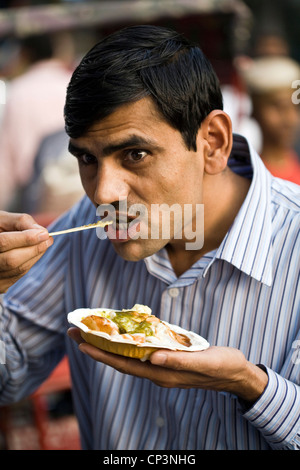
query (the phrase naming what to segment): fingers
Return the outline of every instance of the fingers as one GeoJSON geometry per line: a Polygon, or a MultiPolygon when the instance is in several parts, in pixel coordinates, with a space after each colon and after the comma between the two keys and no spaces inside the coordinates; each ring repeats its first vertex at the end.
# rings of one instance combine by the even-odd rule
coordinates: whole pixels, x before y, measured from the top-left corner
{"type": "Polygon", "coordinates": [[[149,379],[159,386],[166,387],[177,386],[183,388],[187,387],[184,380],[180,375],[180,373],[173,372],[171,376],[166,375],[166,369],[152,364],[148,361],[143,362],[139,359],[130,358],[106,352],[91,345],[85,342],[80,335],[80,329],[73,327],[68,330],[68,336],[78,343],[80,351],[88,355],[93,359],[99,362],[101,362],[117,370],[122,373],[132,375],[137,377],[149,379]]]}
{"type": "Polygon", "coordinates": [[[73,327],[68,330],[68,336],[78,343],[80,351],[88,355],[93,359],[112,367],[122,373],[132,375],[137,377],[149,379],[157,385],[166,388],[174,387],[185,388],[191,386],[198,387],[197,381],[198,371],[194,372],[195,367],[193,363],[195,359],[194,354],[200,353],[193,353],[165,350],[159,350],[151,354],[149,361],[144,362],[140,360],[126,357],[106,352],[87,343],[82,339],[79,328],[73,327]]]}
{"type": "Polygon", "coordinates": [[[49,240],[45,242],[40,243],[36,245],[25,247],[13,249],[4,253],[0,254],[0,273],[4,274],[8,277],[12,277],[17,276],[24,273],[38,261],[48,248],[53,243],[53,239],[49,238],[49,240]]]}
{"type": "Polygon", "coordinates": [[[202,354],[206,351],[191,352],[177,351],[165,350],[161,349],[152,353],[150,357],[150,361],[153,365],[157,365],[176,370],[188,370],[197,372],[201,358],[200,354],[202,354]]]}
{"type": "Polygon", "coordinates": [[[68,329],[67,333],[69,337],[79,344],[80,344],[84,341],[80,333],[80,329],[76,327],[72,327],[68,329]]]}
{"type": "Polygon", "coordinates": [[[98,362],[101,362],[115,369],[124,374],[131,375],[138,377],[145,378],[154,381],[154,382],[159,381],[159,374],[158,367],[152,365],[149,361],[143,362],[139,359],[130,358],[107,352],[99,349],[89,344],[84,342],[80,342],[79,347],[80,351],[88,355],[98,362]]]}
{"type": "MultiPolygon", "coordinates": [[[[78,342],[80,351],[88,355],[93,359],[114,368],[119,372],[150,380],[160,387],[171,388],[199,388],[207,390],[225,391],[230,392],[242,397],[257,397],[266,384],[267,377],[266,373],[257,388],[251,385],[250,396],[248,385],[248,375],[245,375],[245,366],[248,362],[242,352],[234,348],[213,346],[203,351],[191,352],[160,350],[153,352],[148,361],[143,362],[138,359],[129,358],[106,352],[82,341],[79,331],[74,330],[70,336],[78,342]]],[[[257,371],[254,375],[256,381],[257,371]]]]}
{"type": "MultiPolygon", "coordinates": [[[[25,246],[24,244],[21,245],[21,247],[16,247],[16,244],[11,247],[11,241],[8,241],[6,245],[7,250],[3,251],[0,247],[0,272],[5,273],[12,276],[19,273],[18,272],[22,273],[25,268],[29,265],[32,265],[33,261],[40,258],[40,257],[47,249],[47,248],[53,244],[53,239],[48,236],[48,239],[39,243],[25,246]]],[[[19,239],[24,241],[22,243],[26,243],[24,238],[20,237],[19,239]]],[[[0,235],[0,241],[1,239],[1,234],[0,235]]],[[[1,246],[1,240],[0,243],[1,246]]]]}
{"type": "Polygon", "coordinates": [[[140,361],[139,359],[134,359],[107,352],[103,350],[97,348],[85,342],[81,336],[80,329],[75,327],[68,328],[68,336],[76,342],[79,346],[80,351],[88,355],[97,361],[102,362],[124,373],[141,376],[144,376],[145,368],[145,363],[140,361]]]}
{"type": "Polygon", "coordinates": [[[53,242],[53,238],[49,238],[49,240],[38,244],[32,247],[20,248],[0,254],[0,292],[5,293],[9,287],[11,287],[14,283],[28,272],[31,268],[43,255],[48,248],[53,242]]]}
{"type": "MultiPolygon", "coordinates": [[[[12,231],[0,232],[0,253],[8,252],[14,249],[25,247],[34,246],[38,246],[41,242],[49,240],[49,235],[46,229],[34,229],[27,229],[24,231],[12,231]]],[[[41,248],[36,248],[36,254],[38,254],[38,250],[41,248]]]]}
{"type": "Polygon", "coordinates": [[[29,270],[41,257],[53,243],[53,239],[45,228],[39,226],[31,216],[27,214],[17,214],[0,211],[0,292],[3,293],[29,270]]]}
{"type": "Polygon", "coordinates": [[[12,213],[4,211],[0,211],[0,232],[15,231],[21,231],[29,229],[39,228],[43,229],[43,227],[39,226],[30,214],[12,213]]]}

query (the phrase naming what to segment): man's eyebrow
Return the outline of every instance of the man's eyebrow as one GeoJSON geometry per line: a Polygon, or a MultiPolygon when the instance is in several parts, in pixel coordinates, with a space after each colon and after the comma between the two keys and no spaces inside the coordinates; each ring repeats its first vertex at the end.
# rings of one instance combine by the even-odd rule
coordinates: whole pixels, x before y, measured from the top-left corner
{"type": "MultiPolygon", "coordinates": [[[[101,155],[105,157],[110,155],[115,152],[128,148],[132,147],[136,148],[138,147],[142,148],[144,146],[151,146],[152,148],[159,149],[161,148],[156,141],[150,138],[147,138],[136,135],[133,135],[121,141],[110,144],[105,145],[101,150],[101,155]]],[[[69,141],[69,145],[68,149],[71,154],[76,155],[84,153],[90,154],[91,152],[89,149],[82,147],[76,145],[69,141]]]]}
{"type": "Polygon", "coordinates": [[[89,154],[90,152],[89,150],[83,147],[77,146],[71,142],[69,142],[68,147],[68,151],[72,154],[76,156],[80,154],[85,153],[89,154]]]}
{"type": "Polygon", "coordinates": [[[111,154],[120,150],[132,147],[136,148],[138,147],[142,148],[144,146],[150,146],[153,148],[160,148],[156,141],[150,138],[147,138],[136,135],[132,135],[122,141],[111,144],[104,146],[102,150],[102,154],[103,156],[107,156],[111,154]]]}

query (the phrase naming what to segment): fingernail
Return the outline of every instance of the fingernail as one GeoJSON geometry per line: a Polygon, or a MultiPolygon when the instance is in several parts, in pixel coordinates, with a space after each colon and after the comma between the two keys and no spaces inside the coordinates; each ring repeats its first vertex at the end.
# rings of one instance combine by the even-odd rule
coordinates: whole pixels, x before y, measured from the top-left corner
{"type": "Polygon", "coordinates": [[[85,350],[85,344],[87,343],[81,342],[83,343],[79,343],[78,348],[82,353],[87,354],[87,352],[85,350]]]}
{"type": "Polygon", "coordinates": [[[43,230],[46,228],[38,224],[33,224],[33,227],[37,229],[43,229],[43,230]]]}
{"type": "Polygon", "coordinates": [[[46,242],[46,246],[49,247],[53,244],[54,241],[53,238],[49,238],[46,242]]]}
{"type": "Polygon", "coordinates": [[[150,356],[150,360],[152,364],[157,365],[164,365],[167,359],[167,355],[165,353],[161,352],[155,352],[150,356]]]}

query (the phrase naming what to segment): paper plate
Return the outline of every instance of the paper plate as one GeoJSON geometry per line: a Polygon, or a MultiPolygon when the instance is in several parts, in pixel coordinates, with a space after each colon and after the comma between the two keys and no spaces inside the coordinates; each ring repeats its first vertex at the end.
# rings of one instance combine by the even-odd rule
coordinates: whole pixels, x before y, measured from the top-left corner
{"type": "Polygon", "coordinates": [[[174,341],[167,337],[159,339],[154,336],[145,336],[145,342],[141,343],[135,341],[128,335],[124,337],[118,334],[111,336],[104,332],[89,329],[82,321],[85,317],[92,315],[101,316],[101,312],[126,312],[134,310],[136,306],[131,309],[125,310],[116,310],[107,308],[85,309],[76,309],[68,314],[68,322],[72,324],[80,329],[82,338],[87,342],[98,348],[106,351],[124,356],[146,360],[150,357],[151,353],[158,349],[163,349],[187,351],[200,351],[208,348],[209,344],[204,338],[190,331],[188,331],[176,325],[170,324],[164,321],[160,321],[176,333],[185,335],[189,338],[191,345],[187,347],[174,341]]]}

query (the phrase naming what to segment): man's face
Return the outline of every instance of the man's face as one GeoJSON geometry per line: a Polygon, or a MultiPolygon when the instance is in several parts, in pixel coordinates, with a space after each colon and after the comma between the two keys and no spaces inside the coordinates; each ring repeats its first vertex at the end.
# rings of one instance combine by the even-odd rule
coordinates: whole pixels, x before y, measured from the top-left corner
{"type": "Polygon", "coordinates": [[[255,116],[261,127],[264,137],[267,142],[271,142],[275,145],[282,147],[288,148],[292,146],[295,140],[296,132],[300,123],[298,107],[292,102],[291,95],[291,89],[280,89],[275,92],[270,92],[269,94],[263,95],[255,100],[255,116]]]}
{"type": "Polygon", "coordinates": [[[108,209],[108,218],[114,214],[116,223],[107,227],[107,234],[118,253],[127,260],[136,261],[151,255],[169,243],[177,245],[184,242],[184,236],[181,229],[186,222],[178,219],[184,215],[184,204],[194,209],[185,213],[194,218],[196,204],[202,204],[202,186],[203,164],[201,142],[196,152],[188,150],[180,133],[161,118],[150,98],[145,98],[139,101],[121,106],[111,115],[92,126],[84,136],[76,139],[70,139],[70,150],[78,159],[81,178],[85,192],[96,207],[101,206],[103,216],[108,209]],[[171,209],[168,227],[162,225],[168,220],[168,215],[162,211],[162,204],[171,209]],[[141,218],[137,217],[143,212],[141,218]]]}

